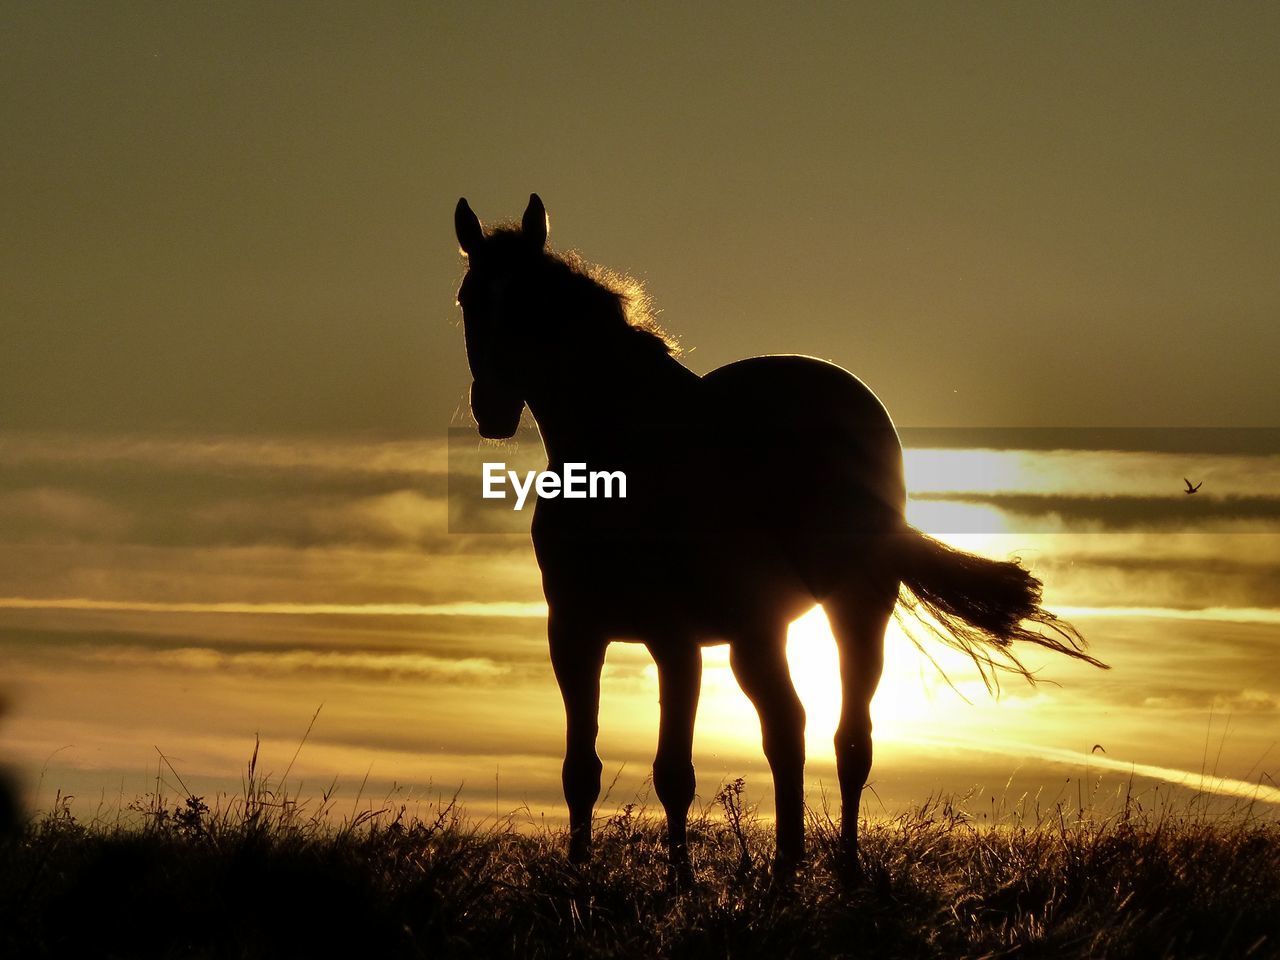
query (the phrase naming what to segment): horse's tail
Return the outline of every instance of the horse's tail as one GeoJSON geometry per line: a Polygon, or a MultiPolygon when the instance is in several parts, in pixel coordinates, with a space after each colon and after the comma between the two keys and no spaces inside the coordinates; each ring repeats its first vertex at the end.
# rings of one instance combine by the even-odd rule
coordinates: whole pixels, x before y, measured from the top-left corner
{"type": "Polygon", "coordinates": [[[906,535],[904,549],[900,552],[901,606],[932,630],[938,639],[972,658],[989,687],[997,682],[997,669],[1008,670],[1034,682],[1033,673],[1022,664],[1012,646],[1017,640],[1052,650],[1107,670],[1109,666],[1086,653],[1084,639],[1075,627],[1041,607],[1042,582],[1016,561],[997,561],[955,549],[912,528],[906,535]],[[1032,629],[1027,624],[1036,624],[1042,629],[1032,629]]]}

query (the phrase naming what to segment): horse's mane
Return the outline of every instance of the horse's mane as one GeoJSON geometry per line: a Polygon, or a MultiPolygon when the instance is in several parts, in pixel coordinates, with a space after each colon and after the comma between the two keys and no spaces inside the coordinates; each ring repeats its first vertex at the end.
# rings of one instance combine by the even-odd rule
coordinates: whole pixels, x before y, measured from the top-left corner
{"type": "MultiPolygon", "coordinates": [[[[588,262],[575,251],[555,252],[548,249],[543,252],[542,268],[546,271],[545,278],[554,286],[557,302],[577,305],[579,315],[599,318],[606,324],[648,348],[658,350],[667,355],[678,356],[680,352],[678,341],[657,323],[651,300],[641,283],[633,277],[588,262]]],[[[503,225],[487,231],[489,240],[501,244],[527,243],[519,226],[503,225]]]]}

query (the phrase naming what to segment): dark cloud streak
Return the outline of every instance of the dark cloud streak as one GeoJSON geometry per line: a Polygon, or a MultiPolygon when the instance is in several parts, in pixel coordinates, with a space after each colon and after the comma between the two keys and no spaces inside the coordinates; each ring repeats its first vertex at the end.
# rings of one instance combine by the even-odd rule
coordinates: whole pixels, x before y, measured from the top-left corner
{"type": "Polygon", "coordinates": [[[1117,451],[1201,455],[1232,455],[1265,456],[1280,454],[1280,427],[962,427],[944,428],[900,427],[898,433],[907,448],[1107,452],[1117,451]]]}
{"type": "MultiPolygon", "coordinates": [[[[1217,497],[1205,492],[1190,497],[1175,491],[1167,497],[1122,496],[1074,496],[1055,494],[952,492],[930,492],[913,495],[912,501],[957,503],[996,507],[1007,519],[1007,524],[992,523],[989,529],[974,529],[975,522],[968,518],[960,519],[955,530],[930,530],[935,533],[999,532],[1005,530],[1021,533],[1060,532],[1063,524],[1085,533],[1090,526],[1109,531],[1166,529],[1193,530],[1199,533],[1225,532],[1240,533],[1240,524],[1273,524],[1280,519],[1280,497],[1254,496],[1233,496],[1217,497]]],[[[1275,532],[1275,527],[1260,527],[1257,532],[1275,532]]]]}

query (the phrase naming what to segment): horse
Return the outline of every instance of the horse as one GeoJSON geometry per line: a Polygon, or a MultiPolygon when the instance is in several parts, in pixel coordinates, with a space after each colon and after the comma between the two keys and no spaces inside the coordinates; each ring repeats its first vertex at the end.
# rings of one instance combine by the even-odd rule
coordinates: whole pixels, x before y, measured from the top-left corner
{"type": "Polygon", "coordinates": [[[561,781],[569,814],[568,855],[575,864],[588,860],[602,765],[596,751],[602,665],[610,641],[643,643],[654,659],[659,687],[660,722],[651,782],[666,815],[669,861],[686,875],[690,868],[687,821],[696,786],[691,752],[704,645],[728,643],[732,673],[760,716],[763,750],[773,777],[776,818],[775,874],[789,875],[805,857],[803,788],[805,712],[790,679],[785,653],[788,623],[821,603],[838,644],[842,707],[834,744],[841,801],[839,861],[857,871],[859,802],[873,758],[870,705],[882,672],[885,631],[899,601],[984,670],[1004,667],[1032,680],[1012,646],[1028,642],[1098,666],[1075,628],[1041,608],[1041,582],[1015,561],[997,561],[951,548],[908,526],[901,442],[884,405],[860,379],[834,363],[806,356],[764,356],[737,361],[700,376],[679,362],[675,342],[651,321],[645,298],[632,283],[547,248],[549,222],[543,202],[534,193],[519,223],[485,229],[464,198],[455,207],[455,233],[468,266],[457,295],[471,376],[470,405],[480,436],[493,440],[514,436],[527,406],[541,436],[551,472],[573,463],[626,475],[626,498],[538,498],[530,531],[548,608],[550,662],[564,702],[567,729],[561,781]]]}

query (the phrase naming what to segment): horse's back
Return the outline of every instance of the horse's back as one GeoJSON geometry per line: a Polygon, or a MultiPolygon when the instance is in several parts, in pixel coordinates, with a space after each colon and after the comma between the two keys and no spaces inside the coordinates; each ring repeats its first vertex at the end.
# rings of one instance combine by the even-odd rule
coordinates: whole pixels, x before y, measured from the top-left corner
{"type": "Polygon", "coordinates": [[[740,360],[715,369],[702,377],[702,383],[710,398],[727,412],[734,411],[762,423],[802,424],[805,429],[814,431],[855,429],[860,431],[879,430],[891,435],[891,445],[897,445],[896,432],[887,410],[872,390],[851,372],[832,362],[802,355],[769,355],[740,360]]]}
{"type": "Polygon", "coordinates": [[[824,504],[870,496],[900,514],[905,504],[901,444],[891,418],[876,394],[852,373],[834,363],[807,356],[784,355],[756,357],[722,366],[703,377],[708,432],[720,445],[747,456],[752,466],[769,465],[769,472],[792,477],[795,485],[816,495],[824,504]]]}
{"type": "Polygon", "coordinates": [[[780,546],[815,594],[822,596],[886,536],[901,529],[905,500],[901,445],[890,416],[874,392],[852,373],[833,363],[806,356],[766,356],[739,361],[714,370],[703,378],[708,437],[718,469],[726,477],[736,474],[749,480],[720,512],[729,523],[736,518],[780,546]]]}

